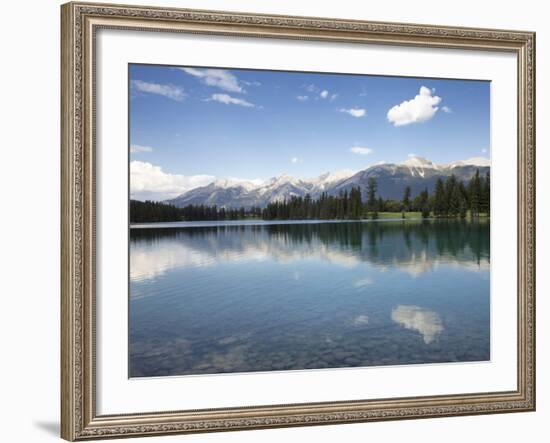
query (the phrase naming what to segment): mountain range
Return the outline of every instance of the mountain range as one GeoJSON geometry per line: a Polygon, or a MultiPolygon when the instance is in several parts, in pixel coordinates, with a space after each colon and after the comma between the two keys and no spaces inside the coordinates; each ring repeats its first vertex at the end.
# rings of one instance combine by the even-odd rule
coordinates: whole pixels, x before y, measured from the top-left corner
{"type": "Polygon", "coordinates": [[[284,200],[294,196],[304,196],[309,193],[314,200],[326,191],[329,195],[337,195],[341,192],[357,187],[361,188],[362,196],[366,195],[368,179],[373,176],[377,179],[378,189],[377,196],[387,199],[402,199],[405,186],[410,186],[413,197],[427,188],[430,193],[434,192],[436,181],[440,178],[444,179],[454,174],[458,180],[465,182],[470,180],[478,169],[483,176],[490,170],[490,161],[482,156],[446,164],[437,164],[425,158],[414,156],[401,163],[388,163],[378,164],[357,172],[349,171],[328,172],[312,179],[295,178],[285,174],[270,179],[259,184],[248,181],[229,179],[217,180],[205,186],[195,188],[165,202],[179,207],[202,204],[228,208],[251,207],[264,207],[271,202],[284,200]]]}

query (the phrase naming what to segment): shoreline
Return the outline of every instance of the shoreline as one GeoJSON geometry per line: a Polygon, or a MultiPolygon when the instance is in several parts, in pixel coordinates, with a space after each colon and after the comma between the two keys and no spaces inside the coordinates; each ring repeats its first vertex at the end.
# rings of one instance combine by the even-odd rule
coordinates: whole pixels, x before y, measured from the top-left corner
{"type": "Polygon", "coordinates": [[[312,224],[347,223],[397,222],[418,221],[464,221],[468,222],[481,220],[486,221],[490,220],[489,215],[475,218],[469,217],[464,219],[456,217],[430,217],[426,218],[418,217],[408,217],[404,218],[398,217],[387,217],[389,218],[380,217],[376,219],[350,219],[346,220],[338,219],[317,219],[313,220],[309,219],[293,220],[264,220],[260,219],[238,220],[212,221],[186,221],[164,222],[132,223],[129,225],[129,229],[181,228],[202,227],[242,226],[283,225],[312,224]]]}

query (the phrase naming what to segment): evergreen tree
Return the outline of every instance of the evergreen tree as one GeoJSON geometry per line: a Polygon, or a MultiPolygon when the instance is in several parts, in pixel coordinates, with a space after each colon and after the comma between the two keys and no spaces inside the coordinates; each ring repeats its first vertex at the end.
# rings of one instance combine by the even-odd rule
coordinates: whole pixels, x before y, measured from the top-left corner
{"type": "Polygon", "coordinates": [[[429,194],[427,188],[426,188],[419,194],[418,199],[418,206],[422,214],[423,219],[424,218],[428,218],[430,214],[429,199],[429,194]]]}
{"type": "Polygon", "coordinates": [[[429,218],[430,214],[430,210],[428,205],[427,204],[423,206],[421,210],[421,214],[422,218],[429,218]]]}
{"type": "Polygon", "coordinates": [[[447,214],[451,217],[455,217],[459,215],[460,211],[461,200],[461,196],[457,182],[456,178],[453,173],[447,180],[445,184],[445,191],[447,203],[447,214]]]}
{"type": "Polygon", "coordinates": [[[313,207],[311,195],[307,193],[304,198],[304,218],[310,219],[313,218],[313,207]]]}
{"type": "Polygon", "coordinates": [[[464,196],[460,193],[459,194],[459,214],[462,219],[466,218],[467,214],[467,202],[464,196]]]}
{"type": "Polygon", "coordinates": [[[402,199],[403,207],[403,211],[409,211],[410,209],[411,201],[410,203],[411,194],[411,190],[410,186],[406,186],[404,192],[403,201],[402,199]]]}
{"type": "Polygon", "coordinates": [[[359,219],[361,216],[361,205],[362,207],[361,191],[359,187],[353,187],[350,193],[349,200],[349,218],[355,219],[359,219]]]}
{"type": "Polygon", "coordinates": [[[486,174],[486,190],[487,208],[487,212],[488,216],[490,216],[491,206],[491,195],[490,176],[490,172],[489,170],[486,174]]]}
{"type": "Polygon", "coordinates": [[[343,219],[345,215],[344,208],[344,194],[342,190],[339,193],[338,198],[336,204],[336,217],[339,219],[343,219]]]}
{"type": "Polygon", "coordinates": [[[476,217],[479,216],[481,205],[481,193],[482,189],[481,186],[481,182],[479,174],[479,169],[477,169],[475,174],[470,181],[469,185],[470,203],[470,208],[472,217],[476,217]]]}
{"type": "Polygon", "coordinates": [[[484,179],[482,177],[481,182],[480,205],[480,211],[489,215],[490,211],[490,174],[488,171],[484,179]]]}
{"type": "Polygon", "coordinates": [[[367,184],[367,200],[368,210],[372,212],[377,216],[377,201],[376,197],[377,189],[377,181],[375,177],[369,177],[367,184]]]}
{"type": "Polygon", "coordinates": [[[469,199],[469,195],[468,191],[466,187],[462,181],[461,180],[458,184],[459,190],[462,196],[463,197],[467,207],[468,208],[470,203],[469,199]]]}
{"type": "Polygon", "coordinates": [[[344,191],[343,200],[343,218],[348,218],[349,214],[348,212],[349,210],[348,191],[346,190],[344,191]]]}
{"type": "Polygon", "coordinates": [[[438,217],[442,217],[447,215],[447,205],[443,180],[438,177],[435,188],[434,205],[434,215],[438,217]]]}

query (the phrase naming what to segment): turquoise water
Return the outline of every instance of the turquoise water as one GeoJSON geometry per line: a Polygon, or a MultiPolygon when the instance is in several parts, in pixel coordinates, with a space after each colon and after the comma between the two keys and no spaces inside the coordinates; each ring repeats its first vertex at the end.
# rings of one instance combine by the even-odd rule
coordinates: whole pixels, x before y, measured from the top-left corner
{"type": "Polygon", "coordinates": [[[490,359],[490,230],[488,222],[410,220],[406,221],[295,223],[179,223],[160,227],[144,226],[130,229],[130,298],[129,315],[130,377],[264,371],[475,361],[490,359]]]}

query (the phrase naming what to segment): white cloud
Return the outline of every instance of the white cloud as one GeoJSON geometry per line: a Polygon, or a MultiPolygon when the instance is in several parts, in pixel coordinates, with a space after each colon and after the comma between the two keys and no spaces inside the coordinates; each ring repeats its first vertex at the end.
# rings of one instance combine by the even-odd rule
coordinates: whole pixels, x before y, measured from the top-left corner
{"type": "Polygon", "coordinates": [[[186,68],[178,68],[188,74],[198,78],[205,84],[209,86],[217,87],[226,91],[240,93],[245,93],[244,89],[239,84],[238,78],[226,70],[218,69],[208,69],[186,68]]]}
{"type": "Polygon", "coordinates": [[[432,343],[435,339],[444,329],[443,323],[439,315],[435,312],[427,309],[412,305],[400,305],[392,310],[391,316],[392,320],[406,328],[406,329],[418,331],[422,336],[425,343],[428,344],[432,343]]]}
{"type": "Polygon", "coordinates": [[[314,84],[308,84],[300,86],[313,95],[315,100],[324,99],[328,99],[329,101],[333,101],[340,95],[337,93],[332,93],[328,90],[322,89],[314,84]]]}
{"type": "Polygon", "coordinates": [[[243,80],[240,82],[248,86],[253,86],[257,87],[262,85],[262,83],[258,81],[245,81],[243,80]]]}
{"type": "Polygon", "coordinates": [[[358,288],[362,288],[373,284],[373,280],[372,279],[367,277],[368,278],[361,279],[357,281],[354,283],[354,287],[358,288]]]}
{"type": "Polygon", "coordinates": [[[404,102],[391,108],[387,114],[388,121],[394,124],[394,126],[402,126],[414,123],[420,123],[429,120],[435,115],[439,108],[437,106],[441,101],[440,97],[432,95],[434,91],[424,86],[419,89],[419,94],[412,99],[404,102]]]}
{"type": "Polygon", "coordinates": [[[160,84],[147,82],[139,80],[134,80],[130,83],[135,89],[141,92],[160,95],[177,101],[182,101],[186,96],[183,88],[171,85],[160,84]]]}
{"type": "Polygon", "coordinates": [[[366,115],[366,109],[360,108],[352,108],[348,109],[343,108],[339,109],[339,111],[340,112],[346,113],[356,118],[360,118],[366,115]]]}
{"type": "Polygon", "coordinates": [[[317,92],[320,90],[313,84],[308,84],[310,85],[305,85],[304,88],[309,92],[317,92]]]}
{"type": "Polygon", "coordinates": [[[309,98],[309,96],[305,95],[300,95],[296,96],[296,99],[300,101],[307,101],[309,98]]]}
{"type": "Polygon", "coordinates": [[[136,144],[132,144],[130,147],[130,152],[133,153],[137,153],[152,152],[153,150],[153,148],[149,146],[145,146],[136,144]]]}
{"type": "Polygon", "coordinates": [[[442,108],[441,108],[444,113],[448,113],[449,114],[453,112],[451,108],[447,106],[442,106],[442,108]]]}
{"type": "Polygon", "coordinates": [[[353,153],[361,155],[367,155],[372,153],[373,152],[374,152],[371,148],[356,146],[350,148],[350,151],[353,153]]]}
{"type": "Polygon", "coordinates": [[[357,326],[367,325],[369,323],[369,319],[368,315],[364,314],[358,316],[353,319],[352,323],[357,326]]]}
{"type": "Polygon", "coordinates": [[[209,101],[216,101],[225,104],[231,104],[246,107],[253,107],[254,109],[255,105],[245,100],[233,97],[227,94],[221,94],[217,93],[211,95],[209,101]]]}
{"type": "Polygon", "coordinates": [[[297,157],[292,157],[290,161],[291,161],[291,163],[295,164],[300,163],[303,161],[297,157]]]}
{"type": "Polygon", "coordinates": [[[130,191],[132,198],[140,198],[143,196],[157,200],[162,200],[175,197],[189,190],[197,187],[204,186],[214,181],[215,177],[207,175],[186,176],[164,172],[161,167],[147,162],[137,161],[130,162],[130,191]]]}
{"type": "Polygon", "coordinates": [[[482,148],[484,149],[481,149],[482,154],[483,153],[487,153],[487,149],[486,148],[482,148]]]}

